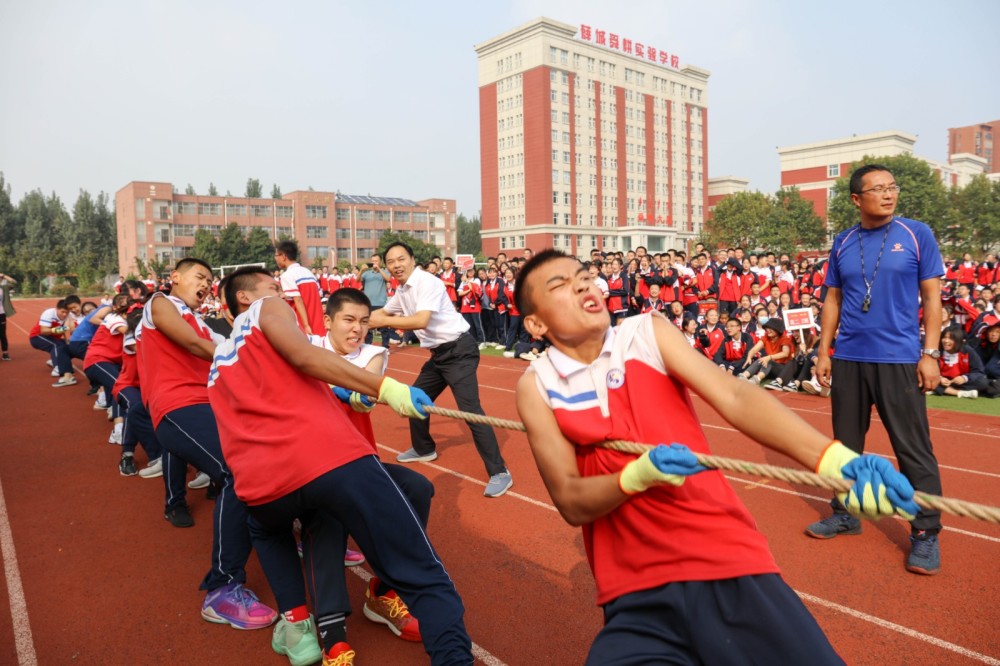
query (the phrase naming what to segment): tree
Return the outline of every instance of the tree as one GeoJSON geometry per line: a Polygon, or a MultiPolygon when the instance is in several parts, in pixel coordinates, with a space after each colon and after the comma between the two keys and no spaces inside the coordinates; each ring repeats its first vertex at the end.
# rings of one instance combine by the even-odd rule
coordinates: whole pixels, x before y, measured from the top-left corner
{"type": "Polygon", "coordinates": [[[910,155],[876,157],[866,156],[851,165],[847,175],[836,181],[828,210],[828,222],[832,232],[839,232],[860,223],[860,214],[850,198],[849,183],[850,173],[863,165],[872,164],[881,164],[890,170],[901,190],[898,196],[897,215],[927,223],[940,240],[947,242],[951,233],[946,189],[928,163],[910,155]]]}
{"type": "Polygon", "coordinates": [[[461,254],[471,254],[476,255],[482,253],[481,225],[481,221],[478,216],[468,219],[463,214],[459,214],[457,218],[457,252],[461,254]]]}
{"type": "Polygon", "coordinates": [[[193,186],[190,183],[186,186],[185,190],[185,194],[188,195],[196,195],[196,192],[193,186]]]}
{"type": "Polygon", "coordinates": [[[1000,240],[1000,181],[991,183],[984,174],[975,176],[963,189],[953,189],[949,194],[950,222],[947,231],[938,238],[954,242],[958,249],[983,254],[995,248],[1000,240]]]}
{"type": "Polygon", "coordinates": [[[223,228],[218,240],[218,245],[219,255],[217,261],[220,265],[225,265],[245,263],[246,256],[248,256],[246,240],[242,230],[238,224],[234,223],[230,223],[223,228]]]}
{"type": "Polygon", "coordinates": [[[164,275],[171,267],[167,262],[154,257],[147,262],[148,273],[151,273],[158,278],[164,275]]]}
{"type": "Polygon", "coordinates": [[[0,172],[0,262],[3,272],[13,275],[17,278],[23,277],[23,273],[19,272],[16,249],[22,246],[24,241],[24,225],[11,199],[11,186],[5,180],[3,172],[0,172]]]}
{"type": "Polygon", "coordinates": [[[404,232],[398,232],[386,231],[381,238],[376,252],[383,255],[387,247],[391,244],[398,241],[406,243],[413,251],[416,262],[422,264],[427,263],[433,256],[441,254],[439,248],[431,244],[415,238],[404,232]]]}
{"type": "Polygon", "coordinates": [[[265,262],[269,270],[275,270],[277,267],[274,258],[273,244],[270,237],[264,228],[259,227],[252,227],[246,237],[246,258],[245,263],[250,263],[265,262]]]}
{"type": "Polygon", "coordinates": [[[218,196],[218,191],[214,183],[210,183],[208,190],[208,196],[218,196]]]}
{"type": "Polygon", "coordinates": [[[202,229],[198,229],[195,233],[194,240],[194,244],[188,256],[196,257],[205,261],[210,265],[215,266],[220,264],[220,255],[219,244],[214,235],[209,231],[202,229]]]}
{"type": "Polygon", "coordinates": [[[768,196],[760,192],[737,192],[721,201],[715,208],[712,219],[704,224],[709,241],[706,245],[715,246],[741,247],[747,249],[755,249],[760,246],[759,231],[764,228],[772,208],[772,203],[768,196]]]}
{"type": "Polygon", "coordinates": [[[249,178],[246,185],[245,196],[248,198],[262,198],[262,186],[259,179],[253,178],[249,178]]]}
{"type": "Polygon", "coordinates": [[[281,199],[282,195],[280,187],[276,184],[273,184],[271,192],[271,199],[281,199]]]}
{"type": "Polygon", "coordinates": [[[137,256],[134,260],[134,264],[136,267],[137,274],[140,279],[144,279],[149,275],[150,269],[149,265],[142,258],[137,256]]]}
{"type": "Polygon", "coordinates": [[[58,197],[54,194],[46,198],[39,189],[26,194],[19,205],[20,214],[24,221],[24,240],[18,263],[23,269],[24,274],[31,277],[38,288],[38,293],[42,293],[41,280],[47,275],[65,271],[65,257],[62,244],[62,231],[69,216],[58,197]]]}
{"type": "Polygon", "coordinates": [[[797,188],[779,189],[771,200],[771,210],[762,227],[758,231],[758,243],[760,247],[779,253],[791,253],[797,249],[819,249],[825,245],[827,237],[824,221],[815,213],[812,203],[802,198],[797,188]]]}

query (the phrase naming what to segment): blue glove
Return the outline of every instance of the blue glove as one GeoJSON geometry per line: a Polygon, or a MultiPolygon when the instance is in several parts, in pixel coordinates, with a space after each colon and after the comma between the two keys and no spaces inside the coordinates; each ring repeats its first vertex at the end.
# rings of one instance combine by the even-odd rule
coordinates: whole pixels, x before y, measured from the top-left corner
{"type": "Polygon", "coordinates": [[[897,513],[908,521],[913,520],[920,508],[914,501],[914,489],[906,477],[895,469],[889,461],[879,456],[865,455],[852,460],[842,467],[843,478],[856,482],[848,494],[846,505],[849,511],[854,514],[863,513],[871,518],[897,513]]]}
{"type": "Polygon", "coordinates": [[[341,401],[347,404],[350,404],[351,391],[342,387],[336,386],[331,386],[332,390],[335,396],[341,401]]]}
{"type": "Polygon", "coordinates": [[[680,444],[674,443],[668,446],[661,444],[646,452],[623,468],[619,476],[619,486],[625,494],[632,495],[657,485],[666,484],[680,486],[688,476],[708,469],[700,464],[689,448],[680,444]]]}

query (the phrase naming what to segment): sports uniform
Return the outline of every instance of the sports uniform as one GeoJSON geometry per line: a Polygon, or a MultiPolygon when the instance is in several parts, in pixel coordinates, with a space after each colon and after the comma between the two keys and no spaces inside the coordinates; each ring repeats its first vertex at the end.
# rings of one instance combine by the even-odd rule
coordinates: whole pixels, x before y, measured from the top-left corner
{"type": "MultiPolygon", "coordinates": [[[[83,363],[84,372],[90,382],[103,388],[106,396],[111,396],[121,368],[123,337],[127,327],[124,318],[117,314],[111,313],[106,315],[101,324],[97,329],[87,349],[83,363]]],[[[116,419],[122,416],[117,401],[109,399],[108,401],[112,409],[112,417],[116,419]]]]}
{"type": "Polygon", "coordinates": [[[55,328],[64,327],[67,319],[59,319],[57,308],[48,308],[42,312],[38,320],[29,332],[29,342],[32,347],[49,354],[54,368],[63,376],[73,373],[71,361],[66,341],[62,334],[50,334],[42,335],[41,327],[55,328]]]}
{"type": "MultiPolygon", "coordinates": [[[[842,663],[806,609],[782,579],[763,535],[720,471],[707,471],[686,478],[682,487],[658,486],[635,495],[609,513],[583,526],[584,545],[597,587],[597,602],[604,607],[605,626],[593,644],[587,664],[649,664],[652,654],[686,663],[842,663]]],[[[617,330],[609,327],[601,354],[590,366],[571,359],[556,348],[530,365],[539,393],[552,411],[562,433],[576,447],[577,467],[582,477],[617,473],[636,456],[596,446],[607,439],[624,439],[648,442],[681,442],[695,452],[711,453],[684,384],[667,374],[652,326],[653,313],[626,319],[617,330]]]]}
{"type": "MultiPolygon", "coordinates": [[[[326,383],[297,372],[272,346],[260,327],[259,315],[266,298],[255,302],[235,319],[233,336],[217,348],[206,391],[217,413],[223,449],[235,475],[237,495],[248,504],[257,525],[281,529],[288,540],[293,538],[288,526],[296,516],[302,521],[305,566],[318,617],[344,611],[336,589],[344,583],[341,567],[322,566],[322,562],[343,562],[344,528],[355,538],[379,577],[396,590],[421,619],[423,642],[434,663],[471,663],[471,642],[464,628],[462,603],[411,507],[372,450],[372,445],[348,420],[326,383]],[[282,383],[282,391],[246,390],[255,387],[266,387],[282,383]]],[[[281,607],[292,608],[305,603],[305,583],[296,550],[285,545],[258,547],[258,555],[281,607]]]]}
{"type": "MultiPolygon", "coordinates": [[[[300,328],[304,328],[307,323],[313,332],[325,330],[324,321],[324,315],[319,282],[311,272],[298,263],[291,263],[283,272],[280,279],[281,288],[287,301],[292,302],[295,296],[299,296],[302,300],[307,316],[308,322],[299,321],[300,328]]],[[[299,316],[297,310],[295,310],[297,318],[299,316]]]]}

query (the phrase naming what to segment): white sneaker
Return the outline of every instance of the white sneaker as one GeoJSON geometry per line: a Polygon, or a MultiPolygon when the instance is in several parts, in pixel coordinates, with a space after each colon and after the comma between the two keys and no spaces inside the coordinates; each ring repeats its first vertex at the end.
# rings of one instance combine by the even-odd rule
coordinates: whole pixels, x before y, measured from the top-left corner
{"type": "Polygon", "coordinates": [[[493,343],[493,347],[496,349],[500,350],[504,350],[506,348],[504,344],[498,343],[493,343]]]}
{"type": "Polygon", "coordinates": [[[51,359],[50,359],[46,361],[46,365],[51,368],[55,367],[51,359]]]}
{"type": "Polygon", "coordinates": [[[113,419],[113,408],[110,406],[108,406],[106,412],[108,421],[112,421],[113,419]]]}
{"type": "Polygon", "coordinates": [[[755,375],[749,378],[749,382],[754,385],[760,385],[761,380],[760,379],[757,375],[755,375]]]}
{"type": "Polygon", "coordinates": [[[776,380],[764,386],[765,389],[771,390],[782,391],[782,382],[776,380]]]}
{"type": "Polygon", "coordinates": [[[114,445],[122,445],[122,434],[123,428],[116,426],[112,431],[110,437],[109,435],[108,443],[114,445]]]}
{"type": "Polygon", "coordinates": [[[803,391],[812,395],[820,395],[822,387],[815,379],[811,379],[803,382],[801,388],[802,386],[803,391]]]}
{"type": "Polygon", "coordinates": [[[138,475],[143,478],[153,478],[162,477],[162,458],[156,458],[148,463],[146,467],[138,471],[138,475]]]}
{"type": "Polygon", "coordinates": [[[514,358],[515,356],[515,352],[513,351],[505,351],[502,355],[506,358],[514,358]]]}
{"type": "Polygon", "coordinates": [[[479,344],[479,349],[482,350],[486,349],[488,347],[487,343],[484,342],[479,344]]]}
{"type": "Polygon", "coordinates": [[[93,406],[93,410],[98,411],[105,411],[110,407],[102,397],[96,400],[93,406]]]}
{"type": "Polygon", "coordinates": [[[61,374],[58,369],[54,368],[53,368],[50,374],[53,377],[59,377],[62,375],[61,374]]]}
{"type": "Polygon", "coordinates": [[[977,390],[959,390],[957,393],[957,398],[978,399],[979,395],[977,390]]]}
{"type": "Polygon", "coordinates": [[[211,481],[210,477],[205,473],[199,471],[198,475],[187,484],[189,489],[198,489],[207,487],[211,481]]]}
{"type": "Polygon", "coordinates": [[[532,352],[526,352],[519,355],[522,360],[531,361],[536,360],[538,357],[532,352]]]}
{"type": "Polygon", "coordinates": [[[51,386],[58,388],[62,387],[76,385],[77,381],[74,377],[70,376],[59,378],[59,380],[51,386]]]}

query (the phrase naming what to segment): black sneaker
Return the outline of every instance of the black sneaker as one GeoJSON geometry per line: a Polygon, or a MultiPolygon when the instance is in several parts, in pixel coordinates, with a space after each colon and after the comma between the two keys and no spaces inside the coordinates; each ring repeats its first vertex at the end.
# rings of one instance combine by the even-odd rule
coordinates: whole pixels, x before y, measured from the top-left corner
{"type": "Polygon", "coordinates": [[[11,359],[8,353],[7,352],[3,352],[2,355],[2,360],[5,361],[10,361],[11,359]]]}
{"type": "Polygon", "coordinates": [[[220,491],[219,485],[214,482],[210,482],[209,486],[207,487],[206,494],[206,500],[215,500],[218,498],[220,491]]]}
{"type": "Polygon", "coordinates": [[[193,519],[186,504],[180,504],[171,509],[164,514],[164,518],[171,523],[174,527],[183,528],[193,527],[194,523],[193,519]]]}
{"type": "Polygon", "coordinates": [[[96,394],[100,389],[100,387],[99,386],[91,385],[86,394],[88,396],[96,394]]]}
{"type": "Polygon", "coordinates": [[[936,535],[928,535],[922,531],[910,536],[911,550],[906,562],[906,569],[911,572],[924,575],[936,575],[940,570],[941,566],[938,540],[936,535]]]}
{"type": "Polygon", "coordinates": [[[806,535],[814,538],[823,539],[827,539],[835,537],[841,534],[846,535],[856,535],[861,533],[862,529],[861,522],[859,519],[844,513],[834,513],[833,515],[816,522],[807,527],[805,531],[806,535]]]}
{"type": "Polygon", "coordinates": [[[128,455],[123,455],[120,460],[119,467],[119,471],[122,476],[134,476],[138,474],[138,471],[135,465],[134,456],[128,455]]]}

